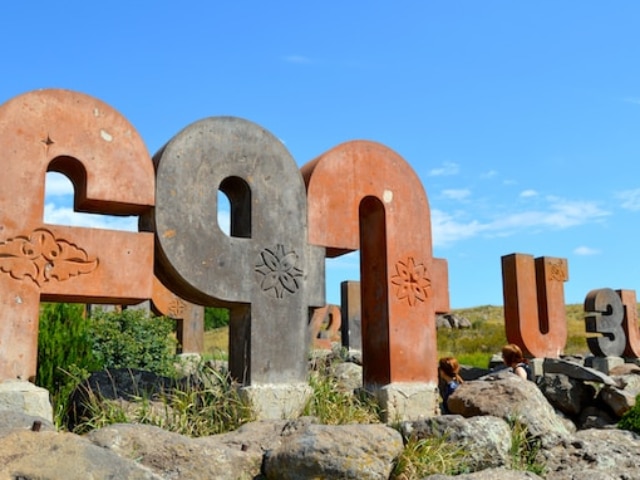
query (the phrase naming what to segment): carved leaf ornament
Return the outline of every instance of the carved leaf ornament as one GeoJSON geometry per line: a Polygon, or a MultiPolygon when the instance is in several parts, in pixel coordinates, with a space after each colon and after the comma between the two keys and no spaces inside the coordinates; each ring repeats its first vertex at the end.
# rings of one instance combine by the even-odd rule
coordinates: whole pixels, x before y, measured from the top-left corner
{"type": "Polygon", "coordinates": [[[44,229],[36,229],[28,236],[18,236],[0,243],[0,271],[8,274],[16,280],[23,280],[28,277],[39,286],[52,280],[63,281],[75,276],[90,273],[96,269],[99,262],[97,258],[90,259],[86,251],[63,239],[56,239],[51,231],[44,229]]]}
{"type": "Polygon", "coordinates": [[[391,277],[391,282],[396,288],[396,295],[399,300],[407,300],[410,306],[416,305],[418,301],[425,302],[431,293],[431,281],[426,266],[420,263],[416,264],[413,257],[408,257],[406,261],[398,261],[395,266],[396,268],[396,274],[391,277]]]}

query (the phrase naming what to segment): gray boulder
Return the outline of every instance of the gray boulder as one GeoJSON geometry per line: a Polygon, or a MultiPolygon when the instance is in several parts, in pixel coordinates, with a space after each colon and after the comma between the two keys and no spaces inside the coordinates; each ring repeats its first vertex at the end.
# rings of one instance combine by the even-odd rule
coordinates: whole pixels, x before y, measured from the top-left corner
{"type": "Polygon", "coordinates": [[[517,421],[526,426],[530,435],[538,439],[545,444],[552,444],[570,433],[562,420],[556,413],[534,382],[524,380],[508,371],[502,371],[479,380],[462,383],[449,398],[448,406],[451,413],[459,414],[465,417],[484,416],[488,415],[498,417],[510,422],[517,421]]]}
{"type": "Polygon", "coordinates": [[[471,470],[481,470],[493,467],[510,466],[511,457],[510,452],[512,444],[511,437],[511,428],[503,419],[491,416],[482,416],[467,418],[457,415],[444,415],[416,422],[407,422],[401,427],[406,438],[414,438],[419,440],[432,437],[441,438],[455,446],[459,447],[464,453],[464,462],[471,470]]]}
{"type": "Polygon", "coordinates": [[[291,422],[291,427],[284,430],[281,443],[265,454],[264,469],[267,479],[282,480],[304,480],[312,478],[368,480],[389,478],[393,467],[393,462],[403,450],[402,436],[398,431],[381,424],[367,425],[344,425],[332,426],[304,423],[291,422]]]}

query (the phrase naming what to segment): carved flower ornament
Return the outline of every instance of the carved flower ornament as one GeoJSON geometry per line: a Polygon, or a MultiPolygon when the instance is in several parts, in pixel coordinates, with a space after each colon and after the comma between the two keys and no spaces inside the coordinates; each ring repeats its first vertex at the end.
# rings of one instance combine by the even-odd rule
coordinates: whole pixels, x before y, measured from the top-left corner
{"type": "Polygon", "coordinates": [[[396,295],[399,300],[407,300],[410,306],[414,306],[419,301],[425,302],[431,292],[431,281],[426,266],[420,263],[416,264],[413,257],[408,257],[406,261],[398,261],[395,266],[396,268],[396,274],[391,277],[391,282],[396,288],[396,295]]]}
{"type": "Polygon", "coordinates": [[[260,256],[260,260],[256,267],[256,271],[263,276],[261,283],[261,287],[264,292],[271,292],[279,299],[283,298],[285,292],[295,294],[300,288],[299,278],[303,275],[302,270],[296,267],[298,257],[295,251],[286,252],[283,244],[277,244],[275,248],[266,248],[261,251],[260,256]]]}

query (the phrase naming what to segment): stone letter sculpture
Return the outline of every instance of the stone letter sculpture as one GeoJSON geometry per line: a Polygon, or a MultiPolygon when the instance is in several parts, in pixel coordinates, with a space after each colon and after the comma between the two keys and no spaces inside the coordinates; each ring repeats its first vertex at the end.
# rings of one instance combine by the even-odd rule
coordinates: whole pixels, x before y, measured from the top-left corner
{"type": "Polygon", "coordinates": [[[39,300],[104,303],[136,303],[151,296],[153,260],[153,237],[150,233],[127,232],[43,224],[45,179],[47,170],[67,174],[75,188],[74,208],[78,211],[118,215],[137,215],[150,210],[154,203],[154,171],[147,150],[136,131],[119,113],[100,101],[79,93],[62,90],[38,90],[16,97],[0,106],[0,132],[2,183],[0,190],[0,301],[3,317],[0,323],[0,378],[32,379],[36,372],[39,300]]]}
{"type": "Polygon", "coordinates": [[[595,356],[603,357],[610,356],[621,356],[625,350],[626,338],[623,326],[624,316],[624,307],[620,295],[610,288],[604,288],[590,291],[587,295],[584,302],[585,322],[585,331],[592,333],[602,333],[600,336],[587,338],[588,347],[595,356]]]}
{"type": "Polygon", "coordinates": [[[245,386],[243,392],[251,397],[257,417],[280,418],[296,414],[308,396],[307,371],[309,307],[324,305],[324,249],[309,246],[307,241],[306,200],[304,185],[294,160],[280,141],[264,129],[248,121],[230,117],[213,117],[196,122],[182,130],[155,156],[157,191],[153,226],[156,236],[156,254],[162,268],[155,271],[171,290],[198,304],[230,308],[229,363],[231,374],[245,386]],[[225,193],[230,200],[231,214],[230,237],[220,229],[217,218],[217,191],[225,193]]]}
{"type": "Polygon", "coordinates": [[[425,191],[414,171],[399,155],[383,145],[365,141],[353,141],[338,146],[305,165],[301,169],[307,188],[309,219],[309,239],[312,244],[326,247],[327,256],[334,257],[360,248],[363,355],[363,378],[366,388],[376,393],[386,408],[388,418],[409,418],[433,414],[436,408],[437,356],[433,286],[442,279],[434,276],[429,205],[425,191]]]}
{"type": "Polygon", "coordinates": [[[566,259],[546,257],[539,257],[534,260],[533,256],[524,254],[511,254],[502,257],[503,290],[505,323],[507,340],[520,346],[526,356],[541,358],[558,358],[566,344],[567,332],[563,285],[568,279],[568,269],[566,259]]]}

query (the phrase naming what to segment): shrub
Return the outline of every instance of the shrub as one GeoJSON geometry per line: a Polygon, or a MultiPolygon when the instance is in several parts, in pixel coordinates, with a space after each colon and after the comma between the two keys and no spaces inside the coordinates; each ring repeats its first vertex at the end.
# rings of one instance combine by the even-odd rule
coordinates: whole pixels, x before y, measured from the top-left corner
{"type": "Polygon", "coordinates": [[[99,362],[95,359],[91,347],[91,331],[90,324],[85,317],[83,305],[60,303],[44,303],[41,308],[39,323],[38,350],[36,384],[52,392],[56,392],[69,382],[69,375],[63,371],[73,365],[80,369],[93,370],[99,368],[99,362]]]}
{"type": "Polygon", "coordinates": [[[205,307],[205,318],[204,322],[206,331],[227,326],[229,325],[229,310],[224,308],[205,307]]]}
{"type": "Polygon", "coordinates": [[[635,404],[633,407],[623,414],[617,425],[618,428],[630,431],[640,435],[640,394],[636,398],[635,404]]]}
{"type": "Polygon", "coordinates": [[[118,312],[108,312],[98,309],[91,315],[90,330],[93,353],[101,369],[122,368],[131,368],[149,371],[164,376],[175,376],[174,364],[176,341],[172,335],[174,322],[166,317],[155,317],[142,310],[128,309],[118,312]]]}

